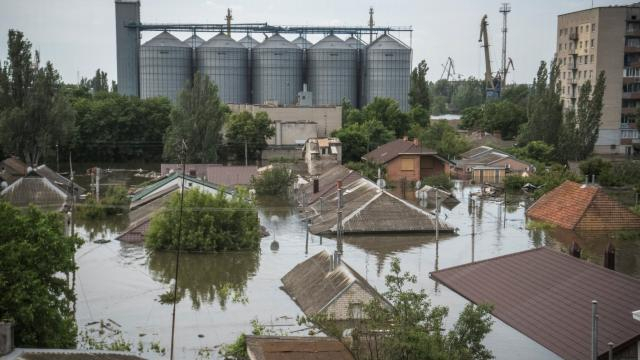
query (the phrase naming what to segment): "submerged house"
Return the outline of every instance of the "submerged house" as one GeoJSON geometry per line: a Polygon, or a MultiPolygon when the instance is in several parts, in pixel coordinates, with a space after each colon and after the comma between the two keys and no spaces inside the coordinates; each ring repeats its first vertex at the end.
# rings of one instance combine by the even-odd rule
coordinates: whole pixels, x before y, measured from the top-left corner
{"type": "Polygon", "coordinates": [[[282,278],[283,289],[298,305],[307,317],[322,314],[334,320],[345,320],[363,318],[363,306],[376,299],[387,306],[391,306],[362,276],[345,263],[340,261],[336,263],[335,258],[324,250],[298,264],[282,278]]]}
{"type": "MultiPolygon", "coordinates": [[[[28,167],[23,161],[16,157],[10,157],[0,161],[0,183],[6,183],[5,187],[11,184],[18,179],[26,175],[28,167]]],[[[2,189],[0,186],[0,192],[2,189]]]]}
{"type": "Polygon", "coordinates": [[[315,360],[355,360],[350,351],[339,341],[333,338],[317,336],[246,336],[247,353],[249,360],[274,360],[278,359],[315,360]]]}
{"type": "Polygon", "coordinates": [[[567,180],[559,186],[545,194],[527,209],[526,215],[532,219],[549,223],[565,229],[581,231],[601,230],[640,230],[640,217],[618,202],[607,195],[601,187],[592,185],[586,185],[567,180]]]}
{"type": "MultiPolygon", "coordinates": [[[[249,185],[252,177],[258,175],[258,168],[255,166],[224,166],[220,164],[185,164],[185,173],[189,176],[202,179],[207,182],[227,187],[232,188],[238,185],[249,185]]],[[[182,164],[161,164],[161,176],[166,176],[176,172],[182,172],[182,164]]]]}
{"type": "Polygon", "coordinates": [[[307,170],[310,175],[318,175],[333,167],[342,163],[342,144],[338,138],[310,138],[306,140],[303,150],[304,159],[307,166],[307,170]]]}
{"type": "Polygon", "coordinates": [[[528,162],[517,159],[511,155],[488,146],[480,146],[467,151],[460,155],[460,159],[456,161],[455,172],[456,176],[461,179],[472,180],[476,183],[483,184],[498,184],[503,182],[506,175],[516,175],[527,176],[535,170],[534,166],[528,162]]]}
{"type": "Polygon", "coordinates": [[[33,205],[46,210],[55,211],[63,211],[72,197],[65,191],[45,177],[34,171],[30,171],[27,175],[20,178],[0,192],[0,198],[7,201],[17,207],[26,207],[33,205]]]}
{"type": "Polygon", "coordinates": [[[217,194],[223,190],[228,197],[232,196],[233,192],[218,185],[188,175],[184,175],[180,172],[173,172],[156,180],[149,185],[137,191],[132,195],[131,200],[132,204],[142,202],[157,195],[165,192],[171,190],[181,189],[183,181],[185,189],[198,189],[206,193],[213,194],[217,194]]]}
{"type": "MultiPolygon", "coordinates": [[[[433,232],[437,229],[442,232],[454,232],[454,228],[443,221],[437,219],[434,214],[394,195],[367,179],[350,173],[345,176],[346,182],[341,183],[342,195],[342,228],[344,234],[420,233],[433,232]]],[[[326,189],[318,186],[318,192],[312,194],[310,203],[307,209],[307,216],[311,219],[310,232],[314,234],[329,234],[336,233],[338,220],[338,193],[337,184],[326,184],[326,189]]]]}
{"type": "Polygon", "coordinates": [[[475,304],[493,304],[492,315],[564,359],[573,360],[591,359],[592,300],[596,300],[598,317],[597,355],[600,360],[608,358],[608,343],[613,342],[613,358],[617,360],[639,359],[640,355],[640,321],[634,319],[632,313],[640,310],[640,280],[629,276],[547,248],[543,247],[432,272],[431,277],[475,304]]]}
{"type": "Polygon", "coordinates": [[[444,174],[449,174],[452,163],[448,160],[438,155],[436,151],[422,146],[417,138],[411,141],[406,138],[395,140],[380,146],[362,157],[362,159],[385,167],[387,171],[387,177],[390,182],[399,182],[405,179],[408,181],[417,181],[429,176],[444,174]]]}

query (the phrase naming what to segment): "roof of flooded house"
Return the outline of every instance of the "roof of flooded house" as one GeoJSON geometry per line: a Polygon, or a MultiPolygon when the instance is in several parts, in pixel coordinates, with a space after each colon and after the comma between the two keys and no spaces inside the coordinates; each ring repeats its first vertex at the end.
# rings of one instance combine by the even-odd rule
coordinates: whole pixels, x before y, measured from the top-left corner
{"type": "Polygon", "coordinates": [[[460,153],[460,158],[465,159],[472,159],[486,153],[493,151],[498,151],[488,146],[480,146],[475,148],[474,148],[467,151],[461,154],[460,153]]]}
{"type": "MultiPolygon", "coordinates": [[[[55,184],[63,190],[70,192],[71,190],[71,180],[65,177],[43,164],[39,166],[35,169],[37,173],[44,177],[45,177],[55,184]]],[[[87,190],[80,186],[76,183],[74,183],[74,190],[75,194],[83,194],[87,190]]]]}
{"type": "Polygon", "coordinates": [[[135,355],[131,353],[110,351],[86,350],[58,349],[36,349],[16,348],[13,352],[1,358],[8,360],[143,360],[144,358],[135,355]]]}
{"type": "Polygon", "coordinates": [[[206,178],[209,182],[227,187],[233,187],[239,185],[249,185],[253,176],[257,176],[258,172],[258,168],[255,166],[216,166],[207,168],[206,173],[206,178]]]}
{"type": "Polygon", "coordinates": [[[10,157],[0,161],[0,177],[1,177],[10,184],[19,178],[26,175],[28,167],[23,161],[16,157],[10,157]]]}
{"type": "MultiPolygon", "coordinates": [[[[137,191],[132,195],[131,199],[132,203],[143,199],[157,190],[175,180],[179,178],[183,178],[187,181],[191,182],[196,183],[202,186],[217,190],[223,190],[223,188],[215,184],[202,180],[198,178],[187,175],[182,175],[181,172],[173,172],[156,180],[149,185],[137,191]]],[[[224,189],[226,193],[230,194],[234,193],[228,189],[224,189]]]]}
{"type": "Polygon", "coordinates": [[[563,358],[573,360],[590,359],[591,319],[592,300],[598,300],[598,347],[600,357],[607,353],[607,342],[613,342],[616,349],[622,349],[640,339],[640,322],[632,319],[632,312],[640,309],[640,280],[632,277],[547,248],[544,247],[432,272],[430,276],[475,304],[493,304],[492,314],[499,319],[563,358]]]}
{"type": "Polygon", "coordinates": [[[366,154],[362,158],[365,160],[380,164],[384,164],[401,155],[407,154],[416,155],[438,155],[435,150],[424,147],[419,144],[416,145],[413,141],[401,139],[397,139],[382,145],[366,154]]]}
{"type": "Polygon", "coordinates": [[[132,210],[128,213],[129,221],[129,226],[121,234],[116,237],[116,240],[132,243],[139,243],[144,242],[144,238],[149,227],[152,217],[160,212],[168,202],[173,192],[178,190],[178,186],[176,185],[148,197],[145,201],[144,205],[141,205],[134,208],[132,203],[132,210]]]}
{"type": "MultiPolygon", "coordinates": [[[[212,167],[222,167],[222,164],[212,163],[193,163],[191,164],[186,164],[184,165],[186,174],[194,175],[193,174],[194,171],[197,177],[202,177],[206,176],[207,170],[212,167]]],[[[162,176],[166,176],[173,172],[181,172],[184,164],[177,163],[163,163],[160,167],[160,172],[162,176]]]]}
{"type": "Polygon", "coordinates": [[[297,336],[246,336],[247,351],[250,360],[353,360],[354,358],[348,349],[341,342],[336,339],[327,337],[297,336]]]}
{"type": "Polygon", "coordinates": [[[59,187],[46,178],[34,171],[32,171],[25,176],[18,179],[6,188],[0,193],[0,197],[15,206],[20,207],[26,207],[32,204],[36,206],[58,211],[63,209],[70,195],[59,187]]]}
{"type": "MultiPolygon", "coordinates": [[[[344,234],[385,233],[435,232],[437,218],[431,213],[378,187],[376,184],[365,178],[361,178],[342,186],[343,195],[342,218],[342,225],[344,234]]],[[[314,202],[311,206],[313,213],[310,231],[315,234],[335,233],[337,229],[337,207],[338,197],[337,188],[335,187],[323,194],[323,200],[314,202]]],[[[438,229],[443,232],[453,232],[454,228],[441,220],[438,223],[438,229]]]]}
{"type": "Polygon", "coordinates": [[[359,274],[343,261],[332,270],[331,268],[332,256],[323,249],[317,254],[298,264],[282,278],[283,288],[299,306],[307,316],[312,316],[321,312],[336,300],[345,291],[356,282],[371,295],[388,304],[384,298],[359,274]]]}
{"type": "Polygon", "coordinates": [[[620,230],[625,229],[640,229],[640,217],[621,204],[611,198],[598,186],[580,184],[572,181],[567,180],[559,186],[545,194],[527,209],[526,215],[534,219],[550,223],[566,229],[620,230]]]}
{"type": "Polygon", "coordinates": [[[302,187],[301,191],[306,194],[307,198],[306,201],[307,205],[311,205],[319,199],[332,192],[335,191],[336,187],[337,181],[342,181],[342,185],[346,186],[353,182],[362,178],[361,174],[342,165],[336,165],[323,173],[318,177],[319,185],[319,190],[317,193],[313,193],[313,181],[311,181],[306,185],[302,187]]]}

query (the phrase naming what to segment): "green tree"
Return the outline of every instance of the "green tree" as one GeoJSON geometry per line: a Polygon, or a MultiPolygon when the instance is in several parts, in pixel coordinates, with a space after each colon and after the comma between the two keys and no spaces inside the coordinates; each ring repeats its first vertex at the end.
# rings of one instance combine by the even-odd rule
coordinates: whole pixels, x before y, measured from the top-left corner
{"type": "Polygon", "coordinates": [[[171,122],[165,137],[164,148],[164,157],[168,160],[177,161],[180,153],[182,140],[186,141],[187,149],[186,157],[192,162],[209,163],[218,161],[218,152],[222,142],[222,131],[226,117],[230,109],[219,99],[217,86],[210,81],[208,76],[197,72],[194,76],[193,82],[187,86],[180,94],[176,105],[170,115],[171,122]]]}
{"type": "Polygon", "coordinates": [[[477,106],[483,104],[484,100],[484,86],[483,81],[471,77],[467,79],[459,81],[454,90],[453,91],[451,102],[452,108],[459,112],[460,112],[469,107],[477,106]]]}
{"type": "Polygon", "coordinates": [[[520,158],[537,161],[546,164],[550,163],[554,160],[555,152],[555,148],[551,145],[545,143],[541,141],[530,141],[526,146],[517,148],[513,148],[508,151],[520,158]]]}
{"type": "Polygon", "coordinates": [[[483,114],[483,130],[489,132],[500,131],[502,139],[510,139],[515,137],[518,133],[519,128],[527,121],[525,109],[509,101],[501,100],[490,102],[484,105],[483,114]]]}
{"type": "Polygon", "coordinates": [[[595,86],[593,88],[589,79],[580,87],[578,100],[576,109],[570,109],[565,115],[565,120],[562,127],[562,141],[559,145],[561,158],[564,160],[581,160],[586,158],[592,153],[599,134],[599,130],[602,114],[605,85],[605,75],[602,71],[598,76],[595,86]]]}
{"type": "Polygon", "coordinates": [[[90,90],[94,93],[101,92],[109,92],[109,84],[106,72],[97,69],[95,74],[92,79],[88,79],[83,77],[80,82],[80,86],[90,90]]]}
{"type": "Polygon", "coordinates": [[[466,108],[462,111],[461,120],[461,129],[468,129],[475,130],[483,128],[483,122],[485,117],[484,112],[484,106],[475,106],[466,108]]]}
{"type": "Polygon", "coordinates": [[[75,301],[75,294],[68,280],[70,274],[76,270],[74,255],[81,242],[78,238],[65,236],[61,214],[43,212],[32,207],[22,212],[5,202],[0,201],[0,226],[3,230],[0,234],[0,307],[0,318],[11,319],[15,322],[15,344],[20,347],[75,348],[77,329],[73,305],[75,301]]]}
{"type": "Polygon", "coordinates": [[[255,189],[257,194],[262,195],[282,196],[287,194],[291,185],[293,184],[295,177],[292,172],[292,171],[283,166],[274,166],[271,168],[264,171],[256,177],[251,178],[251,186],[255,189]]]}
{"type": "Polygon", "coordinates": [[[245,143],[248,159],[255,160],[258,153],[267,148],[267,139],[272,138],[275,134],[275,129],[266,112],[259,112],[254,115],[246,111],[242,111],[244,112],[232,114],[226,124],[226,135],[230,149],[236,155],[236,159],[244,159],[245,155],[245,143]]]}
{"type": "Polygon", "coordinates": [[[429,69],[425,60],[422,60],[411,72],[410,80],[409,103],[412,108],[416,107],[420,107],[429,112],[431,105],[429,90],[426,78],[427,73],[429,69]]]}
{"type": "Polygon", "coordinates": [[[408,116],[400,110],[398,102],[396,100],[389,98],[382,98],[376,97],[373,101],[363,108],[362,112],[364,118],[359,121],[362,122],[368,120],[377,120],[386,128],[394,132],[396,137],[401,137],[407,134],[407,132],[411,126],[408,120],[408,116]]]}
{"type": "Polygon", "coordinates": [[[443,306],[432,306],[424,289],[417,291],[410,289],[417,280],[416,276],[406,272],[402,273],[399,260],[395,257],[391,262],[391,273],[384,278],[388,290],[383,294],[392,306],[387,306],[377,301],[372,302],[365,306],[365,318],[357,323],[353,333],[354,337],[354,344],[374,340],[369,353],[361,354],[359,348],[353,349],[359,357],[363,356],[372,359],[436,359],[481,360],[493,358],[492,354],[482,343],[485,336],[490,332],[492,325],[490,314],[491,305],[467,305],[450,331],[445,333],[443,329],[445,320],[448,314],[448,308],[443,306]]]}
{"type": "Polygon", "coordinates": [[[420,127],[414,127],[411,133],[415,137],[417,137],[424,146],[436,150],[439,154],[448,158],[452,158],[468,150],[471,146],[467,140],[456,132],[451,126],[444,122],[438,121],[425,129],[420,127]]]}
{"type": "Polygon", "coordinates": [[[561,129],[563,117],[563,106],[560,96],[559,67],[554,61],[550,64],[548,70],[546,62],[542,61],[540,65],[529,96],[527,111],[527,122],[523,127],[520,134],[518,142],[524,144],[531,141],[540,140],[546,143],[557,147],[558,143],[558,137],[561,129]]]}
{"type": "Polygon", "coordinates": [[[529,85],[523,84],[517,84],[515,85],[507,85],[501,92],[501,100],[510,102],[519,106],[523,107],[527,106],[530,89],[529,85]]]}
{"type": "Polygon", "coordinates": [[[61,92],[62,84],[58,73],[49,61],[41,68],[38,51],[35,55],[35,60],[31,60],[31,44],[20,31],[9,30],[8,48],[9,52],[8,58],[5,66],[2,70],[0,85],[5,87],[1,100],[5,105],[0,110],[0,142],[3,146],[5,152],[23,156],[27,164],[38,165],[42,157],[50,153],[57,143],[65,146],[71,137],[75,114],[66,98],[61,92]]]}
{"type": "MultiPolygon", "coordinates": [[[[246,192],[236,191],[230,199],[224,191],[214,195],[195,189],[185,190],[183,206],[182,223],[182,236],[181,249],[187,251],[206,251],[213,252],[233,250],[255,250],[259,248],[260,230],[257,211],[253,202],[249,200],[246,192]]],[[[181,199],[180,193],[176,192],[171,198],[163,211],[152,219],[144,244],[153,250],[176,250],[178,246],[181,199]]]]}
{"type": "Polygon", "coordinates": [[[383,144],[387,143],[395,138],[393,131],[386,128],[379,120],[373,119],[368,119],[361,123],[354,123],[335,131],[332,136],[339,138],[342,144],[342,158],[344,162],[355,161],[360,161],[361,157],[370,151],[383,144]]]}

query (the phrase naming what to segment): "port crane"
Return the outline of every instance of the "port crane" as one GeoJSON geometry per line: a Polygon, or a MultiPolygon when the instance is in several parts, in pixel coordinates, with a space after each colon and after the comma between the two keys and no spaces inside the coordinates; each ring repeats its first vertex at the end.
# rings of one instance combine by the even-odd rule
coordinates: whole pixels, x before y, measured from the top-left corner
{"type": "Polygon", "coordinates": [[[499,98],[500,94],[501,79],[499,73],[494,77],[491,67],[491,62],[489,49],[488,28],[487,15],[485,14],[482,18],[480,25],[480,34],[478,42],[482,43],[481,47],[484,47],[485,70],[484,82],[485,84],[486,98],[491,99],[499,98]]]}

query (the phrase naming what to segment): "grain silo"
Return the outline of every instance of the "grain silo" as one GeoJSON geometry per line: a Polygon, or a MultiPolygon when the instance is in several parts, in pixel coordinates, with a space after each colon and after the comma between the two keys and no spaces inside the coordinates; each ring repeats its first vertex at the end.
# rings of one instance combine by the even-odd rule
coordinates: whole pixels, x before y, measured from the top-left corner
{"type": "Polygon", "coordinates": [[[365,104],[371,103],[375,97],[385,97],[392,98],[398,101],[401,110],[408,111],[409,107],[408,100],[408,95],[410,84],[411,58],[411,49],[386,33],[378,38],[366,48],[365,71],[365,104]]]}
{"type": "Polygon", "coordinates": [[[249,49],[256,47],[260,42],[256,40],[252,37],[249,35],[247,35],[237,42],[249,49]]]}
{"type": "Polygon", "coordinates": [[[357,71],[357,51],[335,35],[329,35],[318,42],[307,51],[308,77],[309,89],[313,95],[313,105],[340,105],[343,98],[345,98],[353,104],[357,101],[357,84],[358,80],[357,71]]]}
{"type": "Polygon", "coordinates": [[[205,42],[202,38],[197,35],[192,35],[182,42],[193,48],[196,48],[201,45],[205,42]]]}
{"type": "Polygon", "coordinates": [[[313,44],[305,38],[301,36],[299,36],[291,42],[293,44],[297,46],[301,49],[305,50],[310,48],[313,44]]]}
{"type": "Polygon", "coordinates": [[[218,88],[218,93],[221,100],[226,103],[237,104],[243,104],[248,102],[248,49],[225,34],[220,33],[204,43],[196,49],[196,58],[197,68],[200,73],[206,74],[209,78],[218,88]]]}
{"type": "Polygon", "coordinates": [[[353,99],[351,103],[355,106],[360,107],[366,105],[365,92],[366,87],[365,82],[366,58],[366,44],[353,36],[351,36],[345,40],[345,43],[355,49],[356,49],[357,59],[357,95],[356,99],[353,99]]]}
{"type": "Polygon", "coordinates": [[[184,43],[174,36],[166,32],[162,32],[144,44],[140,48],[140,79],[141,99],[162,96],[166,97],[175,102],[179,93],[183,90],[185,86],[192,78],[192,53],[191,46],[184,43]]]}
{"type": "Polygon", "coordinates": [[[281,105],[288,105],[295,104],[297,99],[297,94],[302,88],[302,50],[278,34],[275,34],[251,50],[252,74],[253,104],[260,104],[273,101],[281,105]]]}

